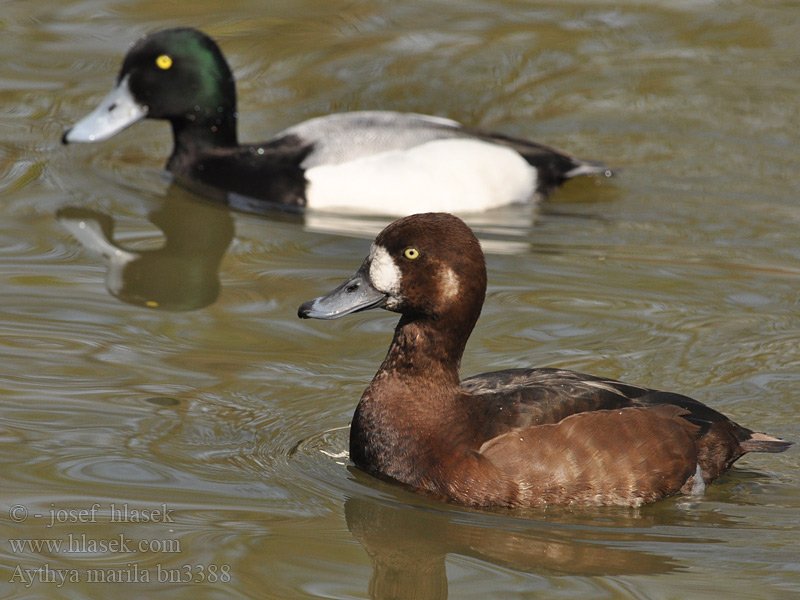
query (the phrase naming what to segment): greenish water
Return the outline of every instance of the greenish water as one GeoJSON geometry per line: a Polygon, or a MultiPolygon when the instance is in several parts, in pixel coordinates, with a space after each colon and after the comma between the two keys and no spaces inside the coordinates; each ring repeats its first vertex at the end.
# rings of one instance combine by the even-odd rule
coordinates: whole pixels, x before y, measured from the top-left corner
{"type": "Polygon", "coordinates": [[[466,352],[464,373],[519,366],[563,366],[690,394],[755,429],[798,441],[800,396],[800,154],[800,18],[795,2],[459,2],[113,2],[4,2],[0,11],[0,193],[0,596],[11,598],[387,598],[783,599],[800,596],[800,468],[796,446],[783,455],[750,455],[699,499],[674,498],[639,510],[472,511],[421,499],[352,471],[343,456],[353,407],[384,354],[396,316],[372,313],[326,323],[296,320],[296,306],[337,284],[359,265],[383,219],[318,215],[262,217],[229,212],[171,185],[161,170],[172,143],[164,123],[144,123],[100,145],[61,147],[59,134],[107,93],[127,46],[141,33],[179,24],[198,25],[219,41],[238,78],[242,140],[254,142],[305,118],[339,110],[383,108],[436,114],[534,139],[620,168],[614,180],[572,182],[539,209],[519,206],[467,217],[487,249],[490,287],[484,312],[466,352]],[[85,227],[111,228],[116,247],[92,247],[85,227]]]}

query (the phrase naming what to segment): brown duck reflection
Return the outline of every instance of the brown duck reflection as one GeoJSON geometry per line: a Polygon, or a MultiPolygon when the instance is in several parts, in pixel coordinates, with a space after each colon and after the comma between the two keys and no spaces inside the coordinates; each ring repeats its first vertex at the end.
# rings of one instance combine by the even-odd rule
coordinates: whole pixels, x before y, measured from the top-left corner
{"type": "Polygon", "coordinates": [[[218,272],[221,260],[234,236],[234,223],[230,211],[225,207],[173,194],[148,215],[148,219],[163,232],[166,241],[160,248],[152,250],[129,250],[114,241],[114,218],[102,212],[73,206],[62,207],[57,214],[58,220],[89,250],[102,256],[107,264],[106,286],[111,295],[133,305],[172,311],[185,311],[198,309],[213,303],[219,295],[220,285],[218,272]]]}
{"type": "MultiPolygon", "coordinates": [[[[467,556],[516,571],[546,575],[578,575],[582,576],[652,574],[666,573],[680,569],[680,565],[667,556],[620,547],[627,542],[662,542],[668,552],[666,537],[645,531],[659,523],[659,517],[615,509],[607,513],[570,515],[567,510],[546,521],[507,517],[500,515],[433,509],[390,500],[360,497],[347,499],[344,509],[348,528],[365,549],[372,563],[373,572],[369,584],[369,597],[375,600],[400,599],[445,599],[449,596],[445,562],[448,554],[467,556]]],[[[675,510],[667,510],[663,517],[666,524],[675,525],[675,510]]]]}

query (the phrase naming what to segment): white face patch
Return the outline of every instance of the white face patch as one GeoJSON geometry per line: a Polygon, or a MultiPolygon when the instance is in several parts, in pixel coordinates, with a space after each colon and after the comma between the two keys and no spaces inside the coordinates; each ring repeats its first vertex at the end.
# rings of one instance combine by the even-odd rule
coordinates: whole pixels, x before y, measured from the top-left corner
{"type": "Polygon", "coordinates": [[[370,281],[375,288],[380,291],[394,296],[398,296],[401,288],[401,273],[395,262],[386,249],[382,246],[373,243],[370,252],[370,266],[369,275],[370,281]]]}
{"type": "Polygon", "coordinates": [[[459,293],[460,286],[458,277],[454,271],[447,266],[443,271],[441,283],[442,297],[446,300],[452,299],[454,297],[459,293]]]}

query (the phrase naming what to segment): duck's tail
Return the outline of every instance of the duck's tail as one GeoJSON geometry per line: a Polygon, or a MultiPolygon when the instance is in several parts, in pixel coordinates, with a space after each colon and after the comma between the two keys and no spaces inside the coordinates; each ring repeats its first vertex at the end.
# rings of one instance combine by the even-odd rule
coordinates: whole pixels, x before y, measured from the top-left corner
{"type": "Polygon", "coordinates": [[[613,170],[601,162],[596,161],[573,159],[575,164],[573,168],[564,173],[564,178],[569,179],[580,176],[589,175],[601,175],[607,177],[611,177],[615,174],[613,170]]]}
{"type": "Polygon", "coordinates": [[[794,442],[785,441],[780,439],[763,433],[753,432],[748,439],[739,443],[744,452],[755,452],[778,453],[787,450],[794,442]]]}

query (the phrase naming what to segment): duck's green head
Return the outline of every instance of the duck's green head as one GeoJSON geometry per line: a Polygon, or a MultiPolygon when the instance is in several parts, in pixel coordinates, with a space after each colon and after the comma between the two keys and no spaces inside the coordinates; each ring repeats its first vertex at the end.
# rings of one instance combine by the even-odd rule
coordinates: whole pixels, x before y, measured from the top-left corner
{"type": "Polygon", "coordinates": [[[213,40],[199,31],[189,28],[176,28],[159,31],[141,38],[128,52],[116,80],[116,86],[97,108],[65,133],[63,139],[64,143],[101,141],[110,137],[143,118],[166,119],[172,122],[176,135],[183,129],[204,130],[212,137],[232,135],[235,142],[235,120],[236,100],[233,76],[221,52],[213,40]]]}

